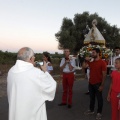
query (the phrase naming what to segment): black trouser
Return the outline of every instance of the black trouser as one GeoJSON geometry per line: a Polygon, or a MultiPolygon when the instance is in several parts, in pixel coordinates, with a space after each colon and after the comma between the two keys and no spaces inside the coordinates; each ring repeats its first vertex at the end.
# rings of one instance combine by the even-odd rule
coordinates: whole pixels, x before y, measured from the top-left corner
{"type": "Polygon", "coordinates": [[[101,83],[95,84],[93,85],[89,83],[89,87],[90,99],[90,110],[93,111],[94,111],[95,103],[95,95],[97,97],[98,105],[97,113],[101,113],[102,111],[103,105],[103,101],[102,92],[101,92],[98,90],[100,85],[101,85],[101,83]]]}
{"type": "Polygon", "coordinates": [[[111,68],[107,67],[107,75],[109,75],[110,71],[111,68]]]}

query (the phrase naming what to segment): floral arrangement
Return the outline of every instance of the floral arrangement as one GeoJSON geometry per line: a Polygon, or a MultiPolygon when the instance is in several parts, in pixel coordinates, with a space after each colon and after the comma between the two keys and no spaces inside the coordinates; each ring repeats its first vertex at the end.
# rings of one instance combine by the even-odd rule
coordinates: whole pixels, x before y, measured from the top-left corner
{"type": "Polygon", "coordinates": [[[107,47],[100,45],[102,46],[98,45],[93,45],[89,44],[88,46],[85,46],[80,49],[80,53],[79,53],[81,57],[84,57],[91,56],[92,50],[94,48],[99,48],[101,52],[100,55],[100,56],[102,59],[106,59],[110,58],[110,57],[112,54],[112,50],[108,49],[110,48],[105,48],[107,47]]]}

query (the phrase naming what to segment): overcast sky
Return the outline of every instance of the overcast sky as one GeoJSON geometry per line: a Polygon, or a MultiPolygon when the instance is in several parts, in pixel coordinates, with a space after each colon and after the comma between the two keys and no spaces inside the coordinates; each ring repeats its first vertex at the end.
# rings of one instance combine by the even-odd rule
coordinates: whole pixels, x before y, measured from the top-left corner
{"type": "Polygon", "coordinates": [[[66,17],[72,19],[73,19],[75,14],[78,13],[82,13],[87,10],[90,14],[97,13],[102,17],[105,18],[106,21],[112,25],[117,25],[118,28],[120,28],[120,0],[68,0],[0,0],[0,50],[5,51],[16,52],[22,47],[27,46],[32,48],[35,52],[39,52],[48,51],[52,53],[57,52],[63,52],[59,50],[58,49],[58,43],[56,40],[55,35],[60,29],[62,22],[63,18],[66,17]]]}

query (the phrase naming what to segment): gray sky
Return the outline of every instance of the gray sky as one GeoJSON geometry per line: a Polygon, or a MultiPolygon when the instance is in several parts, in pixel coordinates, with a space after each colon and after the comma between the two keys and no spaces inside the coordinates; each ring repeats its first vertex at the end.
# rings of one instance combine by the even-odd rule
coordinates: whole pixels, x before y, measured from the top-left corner
{"type": "Polygon", "coordinates": [[[65,17],[72,19],[73,19],[75,14],[78,13],[82,13],[87,10],[90,14],[97,13],[102,17],[105,18],[106,21],[112,25],[118,25],[116,26],[120,28],[120,14],[119,16],[120,10],[120,0],[68,0],[0,0],[0,50],[6,51],[7,50],[12,52],[16,52],[22,47],[26,46],[30,47],[36,52],[41,52],[45,51],[54,52],[61,52],[58,48],[58,42],[56,41],[55,34],[56,33],[60,30],[60,27],[62,23],[62,19],[65,17]]]}

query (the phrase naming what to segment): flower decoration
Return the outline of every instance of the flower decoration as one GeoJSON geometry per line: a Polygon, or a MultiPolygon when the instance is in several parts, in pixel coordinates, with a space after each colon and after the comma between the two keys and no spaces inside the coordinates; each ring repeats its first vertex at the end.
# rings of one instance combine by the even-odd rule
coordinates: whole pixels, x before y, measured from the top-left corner
{"type": "Polygon", "coordinates": [[[81,48],[79,53],[81,57],[84,57],[91,56],[92,50],[94,48],[99,48],[101,52],[100,54],[100,58],[105,59],[111,58],[110,57],[112,53],[112,51],[108,48],[107,48],[104,46],[97,45],[93,45],[89,44],[88,46],[85,46],[81,48]]]}

